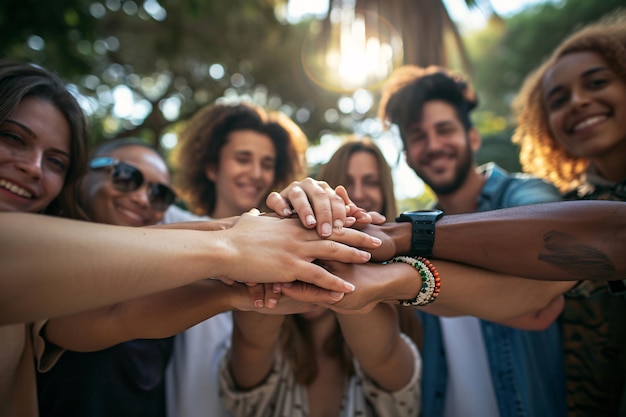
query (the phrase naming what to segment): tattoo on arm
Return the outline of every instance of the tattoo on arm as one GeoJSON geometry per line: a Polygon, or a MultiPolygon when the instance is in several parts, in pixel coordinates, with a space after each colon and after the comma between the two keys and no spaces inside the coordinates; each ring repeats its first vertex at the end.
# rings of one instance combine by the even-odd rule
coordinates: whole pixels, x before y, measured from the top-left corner
{"type": "Polygon", "coordinates": [[[575,277],[585,279],[596,279],[608,280],[611,276],[615,274],[615,268],[605,253],[592,246],[586,245],[571,236],[561,232],[552,231],[544,234],[545,251],[539,254],[538,259],[549,263],[557,267],[566,271],[575,277]]]}

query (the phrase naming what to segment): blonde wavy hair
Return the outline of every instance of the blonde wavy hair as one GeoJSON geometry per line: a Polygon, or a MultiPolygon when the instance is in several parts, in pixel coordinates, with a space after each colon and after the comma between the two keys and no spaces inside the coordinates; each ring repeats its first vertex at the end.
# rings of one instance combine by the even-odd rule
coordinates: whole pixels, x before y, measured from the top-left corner
{"type": "Polygon", "coordinates": [[[567,55],[580,52],[594,52],[602,56],[611,70],[615,72],[619,78],[626,82],[626,10],[621,10],[605,17],[596,22],[585,27],[566,38],[547,60],[526,78],[520,91],[513,104],[513,110],[516,117],[518,126],[512,138],[513,142],[520,145],[520,161],[524,171],[545,179],[551,182],[563,192],[578,186],[581,173],[588,167],[589,159],[572,155],[553,137],[548,121],[548,113],[543,98],[542,81],[547,72],[553,67],[558,60],[567,55]]]}

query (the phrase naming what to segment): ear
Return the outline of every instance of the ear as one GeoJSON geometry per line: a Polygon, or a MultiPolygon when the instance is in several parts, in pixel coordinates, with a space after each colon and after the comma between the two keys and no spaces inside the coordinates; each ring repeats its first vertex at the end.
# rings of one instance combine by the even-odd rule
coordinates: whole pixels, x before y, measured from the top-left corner
{"type": "Polygon", "coordinates": [[[473,127],[469,130],[468,134],[470,146],[471,148],[474,153],[478,151],[478,150],[481,146],[482,142],[481,137],[477,130],[473,127]]]}
{"type": "Polygon", "coordinates": [[[213,182],[216,182],[217,176],[217,168],[216,166],[211,164],[212,165],[207,165],[205,168],[205,174],[207,178],[208,179],[213,182]]]}

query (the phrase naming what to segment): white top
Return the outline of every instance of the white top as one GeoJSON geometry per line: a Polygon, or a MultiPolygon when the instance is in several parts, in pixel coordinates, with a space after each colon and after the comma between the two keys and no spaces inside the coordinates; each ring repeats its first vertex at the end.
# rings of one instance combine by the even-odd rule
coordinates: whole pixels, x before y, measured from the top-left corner
{"type": "MultiPolygon", "coordinates": [[[[171,417],[215,417],[230,416],[222,407],[218,394],[219,386],[218,376],[219,364],[229,345],[232,329],[232,316],[230,312],[224,312],[198,324],[175,337],[173,353],[166,371],[166,399],[167,415],[171,417]]],[[[211,218],[195,215],[172,205],[165,213],[163,223],[206,220],[211,218]]]]}
{"type": "Polygon", "coordinates": [[[488,365],[486,350],[478,318],[466,316],[462,317],[440,317],[447,363],[448,375],[445,399],[444,417],[472,416],[491,417],[499,417],[498,406],[488,365]]]}
{"type": "MultiPolygon", "coordinates": [[[[309,416],[308,391],[307,387],[296,382],[290,364],[283,359],[278,348],[272,370],[263,383],[249,390],[237,390],[228,366],[228,356],[224,357],[220,370],[220,381],[223,394],[222,401],[235,417],[305,417],[309,416]]],[[[339,417],[416,417],[420,414],[421,388],[421,357],[412,340],[402,333],[402,338],[410,347],[414,357],[414,367],[412,377],[405,387],[393,392],[383,390],[360,370],[358,362],[354,360],[355,374],[346,383],[339,417]]]]}

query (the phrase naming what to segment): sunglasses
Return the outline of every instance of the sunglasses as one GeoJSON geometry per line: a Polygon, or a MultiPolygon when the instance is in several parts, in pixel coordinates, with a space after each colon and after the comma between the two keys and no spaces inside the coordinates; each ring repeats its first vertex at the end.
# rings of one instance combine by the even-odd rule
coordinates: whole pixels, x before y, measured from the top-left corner
{"type": "MultiPolygon", "coordinates": [[[[127,193],[138,190],[144,184],[144,177],[141,171],[134,166],[110,157],[103,157],[93,159],[88,166],[92,169],[97,169],[112,168],[111,173],[111,180],[114,188],[118,191],[127,193]]],[[[170,205],[176,201],[177,197],[176,193],[167,185],[160,183],[153,183],[147,182],[148,190],[147,190],[149,202],[152,208],[157,211],[165,211],[170,205]]]]}

